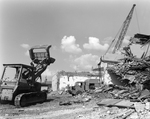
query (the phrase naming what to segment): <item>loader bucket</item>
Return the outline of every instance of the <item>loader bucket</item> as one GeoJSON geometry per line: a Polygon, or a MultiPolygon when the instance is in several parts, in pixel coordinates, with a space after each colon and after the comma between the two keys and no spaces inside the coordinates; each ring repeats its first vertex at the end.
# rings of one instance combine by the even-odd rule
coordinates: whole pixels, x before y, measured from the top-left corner
{"type": "Polygon", "coordinates": [[[51,45],[43,45],[39,46],[36,46],[32,47],[29,51],[30,57],[33,62],[37,64],[38,62],[43,60],[46,59],[50,60],[52,64],[55,60],[53,59],[55,58],[50,57],[50,53],[49,50],[51,47],[51,45]]]}

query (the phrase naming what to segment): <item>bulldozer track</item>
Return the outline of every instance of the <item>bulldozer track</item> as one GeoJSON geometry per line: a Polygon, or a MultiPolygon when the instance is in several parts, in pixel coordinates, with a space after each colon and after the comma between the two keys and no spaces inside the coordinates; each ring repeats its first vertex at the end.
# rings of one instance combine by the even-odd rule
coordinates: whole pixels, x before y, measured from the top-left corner
{"type": "Polygon", "coordinates": [[[31,92],[29,93],[24,93],[17,95],[15,99],[14,104],[16,107],[24,107],[28,105],[32,105],[34,103],[44,102],[45,101],[47,97],[43,97],[46,96],[46,92],[31,92]]]}
{"type": "Polygon", "coordinates": [[[25,94],[23,93],[18,95],[15,97],[15,99],[14,103],[16,107],[21,107],[20,103],[21,97],[25,94]]]}

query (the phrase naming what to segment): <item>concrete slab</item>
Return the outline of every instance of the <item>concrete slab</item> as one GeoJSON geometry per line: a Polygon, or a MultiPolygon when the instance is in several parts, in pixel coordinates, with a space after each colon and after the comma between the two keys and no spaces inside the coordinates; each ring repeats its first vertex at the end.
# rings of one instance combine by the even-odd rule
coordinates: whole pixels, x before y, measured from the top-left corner
{"type": "Polygon", "coordinates": [[[120,107],[130,108],[134,108],[134,102],[130,102],[130,100],[121,100],[121,101],[115,104],[115,106],[120,107]]]}
{"type": "Polygon", "coordinates": [[[140,97],[137,99],[141,99],[145,97],[150,95],[150,91],[146,89],[142,91],[140,97]]]}
{"type": "Polygon", "coordinates": [[[97,105],[102,106],[110,106],[108,107],[113,106],[125,108],[136,108],[134,106],[134,102],[130,102],[130,100],[114,99],[103,99],[102,101],[97,103],[97,105]]]}
{"type": "Polygon", "coordinates": [[[103,100],[97,103],[97,105],[102,106],[110,106],[114,105],[122,100],[123,99],[103,99],[103,100]]]}

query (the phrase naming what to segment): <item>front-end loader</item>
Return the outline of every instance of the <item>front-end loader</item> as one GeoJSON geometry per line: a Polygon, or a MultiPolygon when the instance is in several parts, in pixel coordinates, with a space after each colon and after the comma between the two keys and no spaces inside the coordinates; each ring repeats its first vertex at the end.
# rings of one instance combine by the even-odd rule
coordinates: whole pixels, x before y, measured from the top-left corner
{"type": "Polygon", "coordinates": [[[50,64],[55,62],[55,59],[51,57],[50,56],[49,50],[51,46],[52,45],[41,45],[43,46],[38,46],[32,47],[29,51],[30,57],[32,61],[30,64],[32,65],[18,64],[3,64],[4,68],[4,69],[1,80],[0,89],[1,90],[0,93],[1,93],[0,98],[1,102],[6,101],[14,102],[13,103],[14,105],[18,107],[23,107],[33,103],[42,102],[46,101],[47,97],[47,92],[48,91],[44,90],[42,92],[41,87],[47,85],[42,83],[41,75],[46,69],[50,64]]]}

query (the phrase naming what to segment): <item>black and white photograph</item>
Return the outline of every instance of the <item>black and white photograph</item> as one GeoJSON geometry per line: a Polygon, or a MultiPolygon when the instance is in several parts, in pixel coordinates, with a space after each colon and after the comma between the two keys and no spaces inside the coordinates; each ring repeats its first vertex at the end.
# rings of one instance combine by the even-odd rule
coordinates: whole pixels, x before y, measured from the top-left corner
{"type": "Polygon", "coordinates": [[[150,0],[0,0],[0,86],[0,119],[150,119],[150,0]]]}

